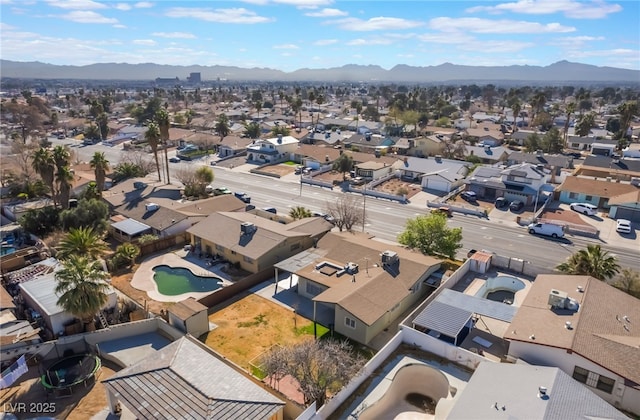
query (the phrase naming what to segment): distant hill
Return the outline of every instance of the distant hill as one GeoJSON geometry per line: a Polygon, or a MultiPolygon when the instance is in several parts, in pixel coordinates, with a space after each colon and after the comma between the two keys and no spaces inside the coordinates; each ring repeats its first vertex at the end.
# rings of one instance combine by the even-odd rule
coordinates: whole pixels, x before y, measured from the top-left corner
{"type": "Polygon", "coordinates": [[[290,72],[266,68],[244,68],[228,66],[177,66],[152,64],[100,63],[83,66],[55,65],[38,62],[18,62],[7,60],[0,60],[1,76],[9,78],[32,79],[75,79],[98,80],[144,80],[151,81],[157,78],[178,78],[183,82],[191,72],[200,72],[203,81],[223,80],[240,81],[299,81],[322,82],[333,81],[360,82],[411,82],[415,83],[474,82],[497,83],[503,82],[522,83],[594,82],[605,83],[640,83],[640,71],[610,67],[602,67],[565,61],[561,61],[544,67],[523,65],[501,66],[469,66],[446,63],[435,66],[418,67],[406,65],[398,65],[389,70],[373,65],[357,65],[353,64],[327,69],[300,69],[290,72]]]}

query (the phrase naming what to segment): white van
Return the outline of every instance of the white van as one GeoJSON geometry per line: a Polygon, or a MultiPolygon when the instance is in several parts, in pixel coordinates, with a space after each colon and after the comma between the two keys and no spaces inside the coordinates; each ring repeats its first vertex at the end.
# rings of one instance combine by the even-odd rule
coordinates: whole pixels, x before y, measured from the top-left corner
{"type": "Polygon", "coordinates": [[[554,238],[563,238],[565,233],[564,230],[564,226],[555,224],[547,223],[533,223],[528,226],[528,232],[531,234],[538,234],[543,235],[550,236],[554,238]]]}

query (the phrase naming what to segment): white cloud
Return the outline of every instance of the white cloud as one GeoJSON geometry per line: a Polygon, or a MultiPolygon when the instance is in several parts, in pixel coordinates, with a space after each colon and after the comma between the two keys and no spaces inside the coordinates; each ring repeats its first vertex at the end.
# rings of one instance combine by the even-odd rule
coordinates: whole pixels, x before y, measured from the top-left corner
{"type": "Polygon", "coordinates": [[[392,43],[391,39],[378,38],[374,38],[368,39],[358,38],[347,42],[346,45],[353,46],[360,46],[383,45],[388,45],[392,43]]]}
{"type": "Polygon", "coordinates": [[[144,1],[142,1],[134,4],[134,7],[137,8],[151,8],[153,7],[153,3],[144,1]]]}
{"type": "Polygon", "coordinates": [[[357,18],[346,18],[325,22],[328,24],[336,24],[342,29],[352,31],[369,31],[392,30],[400,30],[413,28],[424,25],[422,22],[409,20],[400,18],[384,17],[376,17],[364,20],[357,18]]]}
{"type": "Polygon", "coordinates": [[[535,34],[544,33],[562,33],[575,31],[576,27],[564,26],[558,23],[553,23],[543,24],[536,22],[508,20],[494,20],[478,18],[459,18],[440,17],[429,20],[429,28],[446,32],[467,31],[477,33],[492,33],[496,34],[519,33],[531,33],[535,34]]]}
{"type": "Polygon", "coordinates": [[[5,31],[17,29],[15,27],[7,24],[3,22],[0,22],[0,31],[5,31]]]}
{"type": "Polygon", "coordinates": [[[323,18],[328,17],[332,17],[347,16],[348,12],[333,8],[325,8],[318,12],[311,12],[305,13],[306,16],[313,17],[318,17],[323,18]]]}
{"type": "Polygon", "coordinates": [[[279,55],[281,56],[286,57],[290,57],[293,55],[289,52],[284,52],[279,55]]]}
{"type": "Polygon", "coordinates": [[[538,15],[559,13],[563,13],[566,17],[580,19],[597,19],[606,17],[609,14],[618,12],[622,10],[621,6],[617,4],[611,4],[600,1],[594,1],[590,2],[570,0],[518,0],[520,1],[499,4],[490,6],[479,6],[470,8],[465,11],[472,13],[480,12],[499,13],[503,13],[507,12],[538,15]]]}
{"type": "Polygon", "coordinates": [[[101,3],[96,2],[91,0],[47,0],[47,3],[51,6],[57,7],[65,9],[85,10],[94,9],[103,9],[108,7],[101,3]]]}
{"type": "Polygon", "coordinates": [[[158,37],[165,38],[169,38],[190,39],[194,39],[197,37],[196,36],[190,33],[182,32],[155,32],[150,35],[152,35],[158,37]]]}
{"type": "Polygon", "coordinates": [[[588,51],[578,50],[570,52],[570,57],[574,58],[597,57],[620,57],[635,58],[637,61],[637,58],[640,54],[640,50],[626,49],[609,49],[607,50],[596,50],[588,51]]]}
{"type": "Polygon", "coordinates": [[[111,26],[114,28],[121,29],[126,28],[126,26],[122,24],[115,24],[111,26]]]}
{"type": "Polygon", "coordinates": [[[201,8],[191,8],[178,7],[169,9],[165,16],[177,18],[192,18],[212,22],[236,24],[248,24],[263,23],[271,21],[272,19],[258,15],[254,12],[243,8],[219,9],[201,8]]]}
{"type": "Polygon", "coordinates": [[[323,46],[335,44],[339,41],[336,39],[325,39],[323,40],[319,40],[314,42],[314,45],[319,46],[323,46]]]}
{"type": "Polygon", "coordinates": [[[132,41],[133,44],[138,45],[153,46],[157,44],[156,41],[149,39],[138,39],[132,41]]]}
{"type": "Polygon", "coordinates": [[[130,4],[126,3],[117,3],[114,7],[119,10],[123,11],[127,11],[132,9],[132,7],[130,4]]]}
{"type": "Polygon", "coordinates": [[[284,4],[301,8],[316,8],[329,5],[333,3],[333,0],[273,0],[273,3],[284,4]]]}
{"type": "Polygon", "coordinates": [[[297,45],[293,44],[279,44],[281,45],[276,45],[272,47],[275,49],[285,49],[290,50],[295,49],[299,49],[299,47],[297,45]]]}
{"type": "Polygon", "coordinates": [[[475,37],[459,32],[452,33],[433,33],[418,35],[417,37],[420,41],[429,43],[448,44],[458,44],[471,42],[475,41],[475,37]]]}
{"type": "Polygon", "coordinates": [[[559,38],[553,41],[553,45],[576,48],[581,47],[585,44],[594,41],[602,41],[606,38],[602,36],[593,37],[595,36],[574,36],[572,37],[567,37],[559,38]]]}
{"type": "Polygon", "coordinates": [[[79,23],[107,24],[114,24],[118,23],[118,20],[114,18],[108,18],[97,13],[92,11],[74,11],[64,15],[59,15],[63,19],[79,23]]]}

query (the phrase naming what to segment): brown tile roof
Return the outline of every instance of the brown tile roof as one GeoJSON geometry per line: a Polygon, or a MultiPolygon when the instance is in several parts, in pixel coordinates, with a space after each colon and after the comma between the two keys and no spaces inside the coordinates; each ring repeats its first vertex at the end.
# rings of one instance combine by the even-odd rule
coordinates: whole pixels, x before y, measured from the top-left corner
{"type": "Polygon", "coordinates": [[[169,131],[169,140],[174,141],[175,141],[186,138],[194,133],[193,131],[179,128],[170,128],[169,131]]]}
{"type": "Polygon", "coordinates": [[[236,136],[228,136],[218,143],[226,146],[234,148],[244,148],[253,142],[253,139],[240,137],[236,136]]]}
{"type": "Polygon", "coordinates": [[[246,204],[233,195],[231,194],[225,194],[223,195],[217,196],[195,201],[188,201],[178,206],[174,207],[174,210],[189,216],[207,216],[212,213],[217,212],[229,212],[240,211],[245,209],[246,204]]]}
{"type": "Polygon", "coordinates": [[[145,224],[159,231],[163,231],[169,228],[175,224],[187,218],[187,216],[172,209],[160,205],[158,209],[154,211],[147,211],[146,204],[156,203],[151,200],[142,199],[129,202],[114,209],[114,211],[124,216],[145,224]]]}
{"type": "Polygon", "coordinates": [[[640,384],[640,328],[637,320],[640,320],[640,300],[613,287],[604,282],[589,276],[553,275],[538,275],[504,337],[509,340],[519,341],[570,350],[636,384],[640,384]],[[551,310],[547,300],[552,288],[568,293],[569,297],[576,300],[580,306],[578,311],[560,310],[551,310]],[[571,322],[573,329],[564,328],[567,321],[571,322]],[[578,292],[578,286],[582,286],[583,292],[578,292]]]}
{"type": "Polygon", "coordinates": [[[327,155],[329,158],[329,162],[335,161],[340,155],[341,150],[331,147],[314,145],[306,144],[300,144],[295,153],[302,156],[306,157],[310,157],[324,164],[327,155]]]}
{"type": "Polygon", "coordinates": [[[636,188],[636,190],[627,193],[621,194],[611,197],[609,201],[609,205],[631,204],[635,204],[640,203],[640,189],[636,188]]]}
{"type": "Polygon", "coordinates": [[[412,292],[410,288],[421,278],[425,278],[440,267],[440,260],[401,247],[372,240],[368,235],[344,232],[331,232],[323,237],[318,243],[318,249],[327,253],[323,256],[318,258],[311,264],[295,273],[330,288],[313,299],[317,301],[336,303],[368,325],[372,324],[412,292]],[[316,264],[326,261],[343,268],[349,262],[358,264],[360,270],[354,275],[346,273],[339,277],[335,274],[327,275],[316,269],[316,264]],[[386,250],[397,251],[400,260],[397,273],[382,267],[380,254],[386,250]]]}
{"type": "Polygon", "coordinates": [[[568,176],[564,181],[557,189],[559,191],[563,191],[581,193],[592,195],[605,198],[609,198],[623,194],[638,191],[638,188],[629,184],[597,180],[590,178],[572,176],[568,176]]]}
{"type": "Polygon", "coordinates": [[[8,293],[4,287],[0,286],[0,311],[4,310],[5,309],[14,309],[17,307],[16,306],[11,295],[8,293]]]}

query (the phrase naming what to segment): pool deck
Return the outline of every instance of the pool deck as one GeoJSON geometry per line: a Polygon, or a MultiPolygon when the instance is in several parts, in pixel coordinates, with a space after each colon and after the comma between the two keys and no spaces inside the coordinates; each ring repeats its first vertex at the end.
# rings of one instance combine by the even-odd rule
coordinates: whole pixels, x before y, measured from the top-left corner
{"type": "Polygon", "coordinates": [[[214,292],[196,292],[188,293],[172,296],[161,294],[158,290],[157,285],[153,279],[154,273],[153,268],[160,265],[166,265],[172,267],[189,269],[193,274],[204,277],[213,277],[221,279],[224,286],[231,284],[227,278],[222,274],[210,268],[205,268],[195,263],[188,261],[187,256],[183,256],[177,253],[172,252],[152,257],[142,262],[131,280],[131,286],[139,290],[145,291],[150,298],[156,301],[163,302],[178,302],[191,297],[200,299],[214,292]]]}

